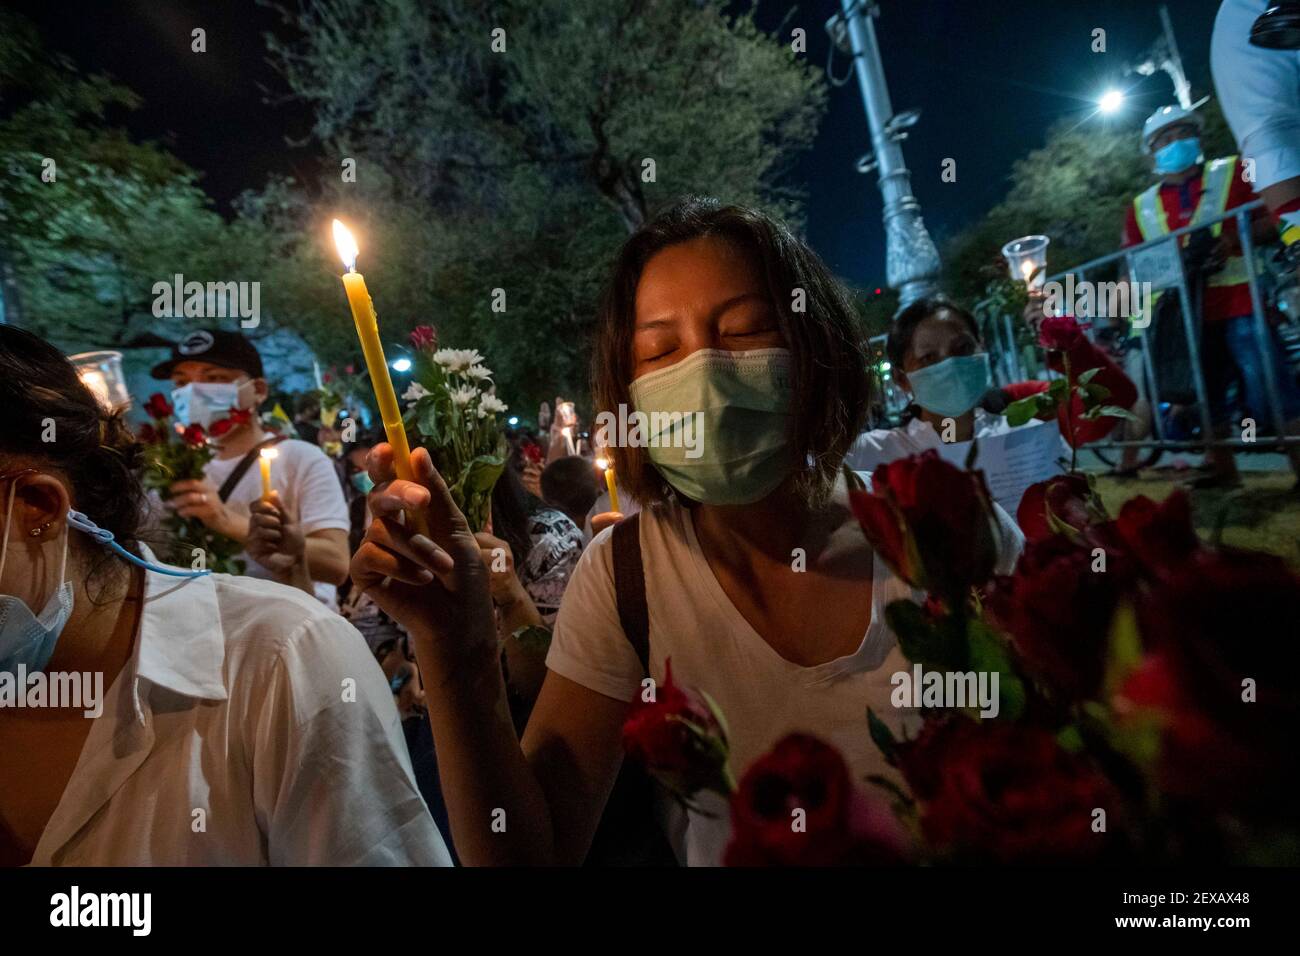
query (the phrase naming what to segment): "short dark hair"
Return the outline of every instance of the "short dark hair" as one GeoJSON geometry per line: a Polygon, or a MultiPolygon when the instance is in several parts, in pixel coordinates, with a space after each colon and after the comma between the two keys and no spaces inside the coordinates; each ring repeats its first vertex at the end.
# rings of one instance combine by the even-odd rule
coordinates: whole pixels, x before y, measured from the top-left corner
{"type": "Polygon", "coordinates": [[[540,476],[540,482],[543,500],[547,504],[561,509],[570,515],[587,515],[599,496],[600,490],[593,462],[580,456],[566,456],[557,459],[545,467],[540,476]]]}
{"type": "Polygon", "coordinates": [[[12,326],[0,325],[0,404],[8,420],[0,434],[0,471],[28,465],[60,472],[69,484],[73,506],[130,549],[137,539],[145,498],[141,478],[145,450],[125,423],[123,410],[109,411],[81,381],[75,368],[57,349],[35,335],[12,326]],[[56,441],[42,440],[52,422],[56,441]]]}
{"type": "MultiPolygon", "coordinates": [[[[692,197],[675,202],[627,239],[617,256],[599,308],[592,372],[596,410],[617,414],[618,406],[632,407],[630,388],[634,375],[633,338],[636,290],[644,267],[653,256],[668,247],[700,238],[722,238],[753,258],[765,280],[778,323],[793,355],[790,441],[791,467],[809,500],[817,504],[828,498],[844,456],[865,421],[870,387],[856,312],[847,292],[807,244],[776,219],[756,209],[722,204],[716,199],[692,197]],[[804,292],[805,311],[797,313],[791,308],[795,288],[804,292]]],[[[666,500],[671,495],[643,448],[609,447],[620,481],[632,497],[643,504],[666,500]]]]}
{"type": "Polygon", "coordinates": [[[972,314],[944,295],[940,293],[918,299],[899,312],[893,320],[886,344],[886,354],[891,364],[901,370],[907,353],[911,346],[917,327],[924,321],[943,312],[949,313],[965,323],[977,341],[982,339],[978,323],[972,314]]]}

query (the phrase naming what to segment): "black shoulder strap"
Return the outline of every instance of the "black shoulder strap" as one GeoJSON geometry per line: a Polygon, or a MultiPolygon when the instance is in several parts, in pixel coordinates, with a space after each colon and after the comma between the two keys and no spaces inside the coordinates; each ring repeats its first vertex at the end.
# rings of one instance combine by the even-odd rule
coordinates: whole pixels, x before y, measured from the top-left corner
{"type": "Polygon", "coordinates": [[[643,564],[639,536],[639,513],[622,520],[615,525],[612,534],[613,562],[615,593],[619,617],[625,636],[635,651],[645,674],[649,674],[649,624],[643,564]]]}
{"type": "Polygon", "coordinates": [[[257,458],[263,448],[277,444],[284,440],[284,436],[275,436],[258,444],[245,455],[219,488],[218,495],[222,503],[226,502],[230,495],[257,458]]]}

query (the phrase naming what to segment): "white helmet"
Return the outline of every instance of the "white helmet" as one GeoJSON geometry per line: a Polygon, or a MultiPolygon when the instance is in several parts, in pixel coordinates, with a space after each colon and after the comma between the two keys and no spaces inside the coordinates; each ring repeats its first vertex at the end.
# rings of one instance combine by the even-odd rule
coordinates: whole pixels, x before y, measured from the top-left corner
{"type": "Polygon", "coordinates": [[[1194,111],[1200,102],[1189,108],[1185,108],[1179,105],[1169,105],[1159,108],[1146,119],[1142,132],[1142,146],[1144,153],[1148,155],[1152,154],[1150,143],[1153,136],[1161,130],[1172,125],[1188,122],[1195,124],[1198,129],[1203,129],[1203,121],[1200,115],[1194,111]]]}

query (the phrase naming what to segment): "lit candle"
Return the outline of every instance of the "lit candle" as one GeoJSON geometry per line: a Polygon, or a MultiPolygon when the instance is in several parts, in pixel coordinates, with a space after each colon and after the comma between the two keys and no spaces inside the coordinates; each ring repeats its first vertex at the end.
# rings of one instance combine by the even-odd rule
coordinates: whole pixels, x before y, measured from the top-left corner
{"type": "Polygon", "coordinates": [[[619,504],[615,476],[615,472],[612,463],[606,459],[600,458],[595,461],[596,466],[603,470],[608,492],[610,499],[610,511],[615,512],[619,512],[619,504]]]}
{"type": "MultiPolygon", "coordinates": [[[[410,460],[410,450],[396,395],[391,380],[378,332],[376,313],[362,275],[355,270],[358,247],[352,235],[337,218],[333,223],[334,236],[338,251],[347,271],[342,277],[386,435],[393,452],[394,467],[398,478],[414,482],[414,475],[410,460]]],[[[429,535],[422,514],[412,513],[413,528],[419,533],[429,535]]]]}
{"type": "Polygon", "coordinates": [[[271,461],[278,456],[278,451],[273,447],[266,447],[261,450],[259,463],[260,467],[262,488],[262,501],[269,501],[272,492],[271,475],[271,461]]]}

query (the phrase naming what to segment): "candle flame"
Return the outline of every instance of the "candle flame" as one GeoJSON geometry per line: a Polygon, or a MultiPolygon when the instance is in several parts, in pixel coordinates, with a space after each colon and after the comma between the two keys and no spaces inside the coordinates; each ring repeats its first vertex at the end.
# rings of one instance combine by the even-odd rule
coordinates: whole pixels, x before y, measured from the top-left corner
{"type": "Polygon", "coordinates": [[[269,447],[261,449],[260,454],[263,459],[270,460],[275,459],[278,455],[278,450],[273,447],[269,447]]]}
{"type": "Polygon", "coordinates": [[[358,246],[352,234],[340,220],[334,219],[332,224],[335,243],[339,255],[348,271],[354,271],[358,252],[358,246]]]}
{"type": "Polygon", "coordinates": [[[597,468],[603,471],[609,468],[609,463],[607,459],[603,458],[595,458],[595,464],[597,468]]]}

